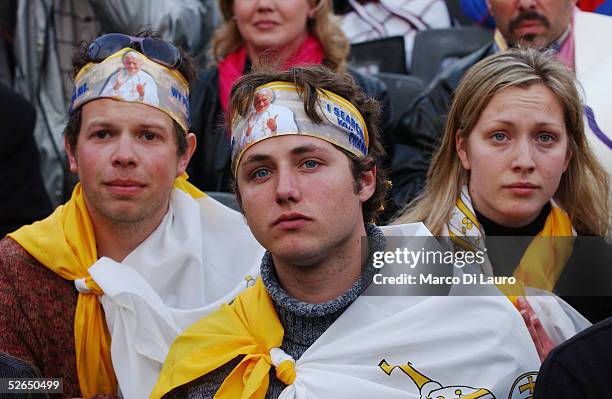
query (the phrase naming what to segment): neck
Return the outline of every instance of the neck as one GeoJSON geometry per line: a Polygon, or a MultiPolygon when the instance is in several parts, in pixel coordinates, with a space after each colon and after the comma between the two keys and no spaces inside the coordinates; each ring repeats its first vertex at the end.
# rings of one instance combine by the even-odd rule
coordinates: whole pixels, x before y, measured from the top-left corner
{"type": "Polygon", "coordinates": [[[98,258],[105,256],[110,258],[117,262],[122,262],[125,257],[137,247],[157,229],[166,214],[168,207],[165,207],[164,213],[141,221],[133,222],[119,222],[113,221],[95,212],[89,211],[95,236],[98,258]]]}
{"type": "Polygon", "coordinates": [[[363,223],[358,223],[359,228],[355,230],[353,234],[345,240],[326,252],[333,255],[320,259],[307,260],[298,265],[273,256],[274,263],[279,282],[289,295],[300,301],[313,304],[326,302],[338,297],[349,289],[362,274],[362,259],[367,259],[367,246],[362,247],[361,238],[367,235],[363,223]]]}
{"type": "Polygon", "coordinates": [[[487,236],[537,236],[538,234],[543,228],[547,218],[550,213],[552,208],[550,202],[545,204],[541,211],[533,220],[526,224],[521,226],[506,226],[495,221],[489,218],[474,207],[475,214],[478,220],[482,226],[487,236]]]}
{"type": "Polygon", "coordinates": [[[274,66],[279,69],[283,67],[288,60],[296,53],[301,44],[305,41],[308,36],[307,31],[304,31],[302,35],[296,40],[295,40],[286,46],[273,48],[267,47],[260,48],[246,42],[246,47],[248,56],[251,61],[253,67],[257,68],[274,66]]]}

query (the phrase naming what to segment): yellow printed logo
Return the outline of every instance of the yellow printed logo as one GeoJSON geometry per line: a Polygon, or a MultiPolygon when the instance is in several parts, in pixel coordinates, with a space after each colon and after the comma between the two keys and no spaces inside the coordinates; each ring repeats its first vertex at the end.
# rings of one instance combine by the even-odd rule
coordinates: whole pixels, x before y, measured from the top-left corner
{"type": "Polygon", "coordinates": [[[532,399],[534,394],[535,388],[535,384],[538,374],[537,372],[529,372],[524,374],[517,378],[513,385],[509,395],[507,399],[532,399]]]}
{"type": "Polygon", "coordinates": [[[256,280],[250,275],[246,275],[244,279],[246,283],[246,286],[247,288],[254,285],[256,280]]]}
{"type": "Polygon", "coordinates": [[[384,358],[378,365],[386,374],[390,376],[394,369],[398,368],[408,376],[416,385],[420,391],[420,399],[456,399],[460,398],[465,399],[495,399],[495,397],[489,390],[482,388],[479,389],[467,386],[443,386],[438,382],[427,377],[412,367],[410,363],[403,365],[395,366],[389,365],[384,358]]]}

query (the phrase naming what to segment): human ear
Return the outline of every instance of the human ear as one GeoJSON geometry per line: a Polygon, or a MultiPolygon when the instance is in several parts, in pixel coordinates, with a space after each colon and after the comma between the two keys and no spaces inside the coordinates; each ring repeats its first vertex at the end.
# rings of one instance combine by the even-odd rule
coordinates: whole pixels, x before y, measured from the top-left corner
{"type": "Polygon", "coordinates": [[[376,183],[377,169],[375,165],[371,169],[362,173],[360,179],[360,185],[359,198],[361,203],[365,203],[374,193],[376,189],[376,183]]]}
{"type": "Polygon", "coordinates": [[[184,153],[179,157],[176,177],[178,177],[184,173],[195,150],[197,143],[196,135],[191,132],[186,135],[187,146],[184,153]]]}
{"type": "Polygon", "coordinates": [[[469,171],[471,167],[470,164],[469,157],[467,149],[467,137],[463,137],[459,129],[455,134],[455,141],[456,151],[464,169],[469,171]]]}
{"type": "Polygon", "coordinates": [[[66,136],[64,136],[64,146],[67,156],[69,163],[69,167],[71,172],[76,174],[78,170],[77,168],[76,149],[75,149],[74,153],[73,151],[66,136]]]}

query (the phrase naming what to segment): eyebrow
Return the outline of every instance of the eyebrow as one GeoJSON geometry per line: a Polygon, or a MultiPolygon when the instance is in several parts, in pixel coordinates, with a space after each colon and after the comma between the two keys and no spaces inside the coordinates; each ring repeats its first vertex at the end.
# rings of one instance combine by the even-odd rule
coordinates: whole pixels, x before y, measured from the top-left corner
{"type": "MultiPolygon", "coordinates": [[[[329,153],[328,149],[314,145],[310,144],[308,145],[300,146],[291,150],[291,154],[298,155],[304,154],[321,151],[319,152],[329,153]]],[[[247,165],[251,163],[270,161],[273,158],[269,155],[263,154],[259,154],[255,153],[248,156],[243,163],[243,165],[247,165]]]]}
{"type": "Polygon", "coordinates": [[[295,148],[290,152],[293,154],[298,154],[296,155],[320,151],[325,153],[329,153],[329,151],[325,148],[317,146],[313,144],[309,144],[308,145],[300,146],[295,148]]]}
{"type": "Polygon", "coordinates": [[[248,156],[246,160],[244,161],[243,165],[248,165],[246,164],[253,163],[267,161],[271,159],[271,157],[267,155],[261,154],[253,154],[248,156]]]}
{"type": "MultiPolygon", "coordinates": [[[[97,129],[102,128],[107,129],[111,129],[117,126],[114,122],[105,120],[92,120],[86,127],[90,129],[94,128],[97,129]]],[[[161,130],[165,129],[165,126],[155,123],[148,122],[144,122],[137,125],[139,129],[157,129],[161,130]]]]}
{"type": "MultiPolygon", "coordinates": [[[[511,126],[515,126],[518,124],[516,122],[501,119],[501,120],[494,119],[496,120],[492,120],[484,121],[485,126],[486,125],[495,124],[499,124],[511,126]]],[[[554,126],[558,127],[562,127],[565,125],[554,122],[550,122],[547,121],[543,122],[536,123],[537,128],[538,127],[550,127],[554,126]]]]}

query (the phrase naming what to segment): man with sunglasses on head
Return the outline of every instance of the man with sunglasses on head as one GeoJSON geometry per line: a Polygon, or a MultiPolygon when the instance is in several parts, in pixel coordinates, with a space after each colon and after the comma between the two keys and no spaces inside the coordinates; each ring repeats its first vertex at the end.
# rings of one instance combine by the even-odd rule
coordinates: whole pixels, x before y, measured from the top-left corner
{"type": "Polygon", "coordinates": [[[72,172],[77,173],[80,181],[68,202],[58,207],[50,217],[18,230],[0,242],[0,350],[34,364],[44,377],[63,378],[63,396],[121,395],[130,398],[146,397],[152,388],[172,340],[184,328],[233,297],[244,288],[258,271],[258,260],[263,252],[239,214],[213,200],[187,182],[184,172],[196,145],[194,134],[189,132],[188,83],[192,68],[191,61],[173,45],[153,37],[135,37],[108,33],[75,53],[75,83],[70,119],[65,129],[65,147],[72,172]],[[105,93],[102,88],[123,64],[126,54],[135,54],[140,60],[139,71],[150,76],[159,91],[155,98],[116,91],[105,93]]]}

